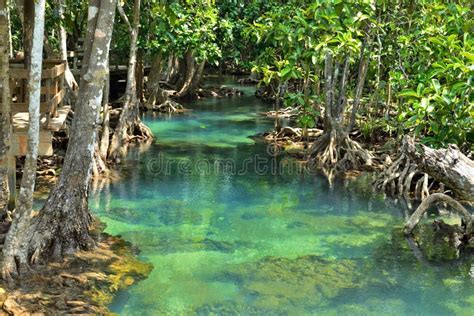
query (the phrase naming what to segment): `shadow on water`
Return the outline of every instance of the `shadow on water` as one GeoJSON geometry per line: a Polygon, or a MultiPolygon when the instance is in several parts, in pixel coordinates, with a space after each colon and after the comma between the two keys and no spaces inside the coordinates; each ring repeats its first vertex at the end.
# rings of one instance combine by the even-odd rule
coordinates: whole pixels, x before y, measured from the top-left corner
{"type": "Polygon", "coordinates": [[[95,212],[108,226],[107,232],[120,235],[140,248],[142,258],[155,266],[150,277],[116,297],[111,307],[113,311],[122,314],[196,314],[200,315],[281,314],[301,315],[318,313],[327,314],[424,314],[437,315],[470,313],[474,305],[474,268],[469,260],[454,264],[427,265],[418,260],[401,234],[393,228],[402,224],[404,211],[391,205],[372,192],[369,174],[352,181],[337,181],[331,188],[324,178],[299,172],[297,168],[284,168],[293,162],[282,155],[274,156],[264,144],[256,143],[248,137],[272,127],[272,121],[257,114],[272,107],[253,97],[253,88],[246,86],[244,96],[225,99],[205,99],[186,104],[192,111],[179,117],[149,116],[145,119],[157,138],[146,150],[131,151],[128,162],[123,167],[123,178],[120,182],[106,183],[91,198],[91,205],[95,212]]]}

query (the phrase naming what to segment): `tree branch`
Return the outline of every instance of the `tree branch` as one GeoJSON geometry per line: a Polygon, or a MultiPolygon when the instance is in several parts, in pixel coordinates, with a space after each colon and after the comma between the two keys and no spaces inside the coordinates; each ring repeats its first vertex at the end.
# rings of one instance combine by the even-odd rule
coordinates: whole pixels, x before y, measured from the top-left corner
{"type": "Polygon", "coordinates": [[[123,8],[120,4],[121,3],[117,2],[117,9],[119,13],[120,16],[127,26],[131,35],[133,32],[133,28],[123,8]]]}

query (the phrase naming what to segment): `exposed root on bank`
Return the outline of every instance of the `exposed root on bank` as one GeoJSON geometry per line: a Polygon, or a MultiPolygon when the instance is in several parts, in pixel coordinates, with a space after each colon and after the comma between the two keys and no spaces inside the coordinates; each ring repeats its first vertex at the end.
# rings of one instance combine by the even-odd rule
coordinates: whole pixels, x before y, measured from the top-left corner
{"type": "Polygon", "coordinates": [[[164,102],[158,105],[152,105],[151,110],[163,113],[182,113],[186,111],[186,110],[181,104],[170,99],[169,99],[164,102]]]}
{"type": "MultiPolygon", "coordinates": [[[[420,171],[416,163],[410,158],[406,152],[407,143],[403,142],[399,150],[399,154],[396,160],[393,163],[388,155],[384,164],[384,170],[379,174],[374,182],[375,189],[381,192],[388,194],[393,197],[398,196],[403,196],[407,202],[412,199],[423,200],[430,195],[430,191],[436,182],[426,173],[420,171]]],[[[443,184],[438,187],[442,190],[444,190],[443,184]]]]}
{"type": "Polygon", "coordinates": [[[120,163],[121,159],[125,156],[128,148],[128,144],[134,142],[145,142],[148,140],[153,139],[153,134],[149,127],[144,124],[136,115],[134,119],[127,120],[123,123],[126,125],[122,128],[120,128],[120,122],[112,137],[111,143],[109,148],[109,152],[108,159],[113,163],[120,163]]]}
{"type": "Polygon", "coordinates": [[[301,107],[286,107],[288,108],[281,109],[277,111],[274,110],[262,113],[268,117],[273,118],[289,118],[297,116],[299,112],[300,108],[301,107]]]}
{"type": "Polygon", "coordinates": [[[93,159],[92,172],[93,178],[96,178],[102,176],[107,176],[109,172],[109,170],[105,162],[100,155],[98,146],[97,144],[94,154],[93,159]]]}
{"type": "Polygon", "coordinates": [[[336,131],[334,129],[332,132],[324,134],[316,140],[310,150],[311,159],[315,166],[323,168],[335,169],[337,171],[345,171],[354,169],[358,169],[362,167],[371,167],[373,164],[374,157],[372,153],[365,149],[357,142],[352,140],[347,134],[338,136],[336,131]]]}
{"type": "Polygon", "coordinates": [[[305,130],[301,128],[296,128],[287,126],[278,131],[273,131],[263,134],[263,137],[266,141],[271,142],[275,141],[279,142],[290,141],[295,142],[299,142],[303,140],[312,141],[321,135],[322,135],[323,131],[319,129],[307,129],[305,130]]]}
{"type": "Polygon", "coordinates": [[[21,274],[15,281],[15,288],[9,288],[5,282],[0,281],[0,308],[10,315],[23,315],[36,314],[45,315],[68,314],[93,314],[108,315],[110,312],[107,307],[112,301],[114,293],[119,290],[123,289],[146,277],[152,269],[151,265],[140,262],[135,258],[136,254],[130,246],[119,238],[100,233],[103,226],[92,232],[97,242],[97,246],[94,251],[80,251],[72,255],[65,256],[63,260],[49,263],[45,265],[35,266],[35,274],[21,274]]]}
{"type": "Polygon", "coordinates": [[[171,99],[170,95],[175,91],[162,89],[160,86],[157,86],[148,97],[148,101],[144,104],[147,110],[155,111],[165,113],[182,113],[186,110],[181,104],[171,99]]]}

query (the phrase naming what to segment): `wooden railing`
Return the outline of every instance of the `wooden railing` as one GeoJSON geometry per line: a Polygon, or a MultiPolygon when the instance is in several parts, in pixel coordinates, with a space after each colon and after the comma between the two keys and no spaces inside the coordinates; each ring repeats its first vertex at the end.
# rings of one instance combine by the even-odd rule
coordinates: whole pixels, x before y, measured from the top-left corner
{"type": "MultiPolygon", "coordinates": [[[[66,67],[66,61],[56,60],[44,60],[43,64],[41,88],[41,97],[40,110],[41,114],[46,114],[46,125],[49,125],[50,118],[57,117],[58,113],[57,111],[62,102],[65,95],[64,82],[64,75],[66,67]]],[[[11,61],[10,64],[10,91],[12,96],[11,101],[11,108],[12,114],[23,112],[28,112],[28,103],[27,99],[28,95],[28,71],[25,67],[23,62],[11,61]]]]}

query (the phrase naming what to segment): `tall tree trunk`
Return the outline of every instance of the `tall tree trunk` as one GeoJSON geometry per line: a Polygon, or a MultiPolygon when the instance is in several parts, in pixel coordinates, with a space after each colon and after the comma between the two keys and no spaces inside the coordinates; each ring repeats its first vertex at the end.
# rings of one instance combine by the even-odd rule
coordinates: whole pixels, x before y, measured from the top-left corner
{"type": "Polygon", "coordinates": [[[199,87],[203,74],[206,62],[207,61],[202,61],[198,66],[191,83],[188,90],[188,93],[186,93],[190,96],[193,96],[196,91],[199,87]]]}
{"type": "Polygon", "coordinates": [[[44,22],[45,0],[37,0],[34,5],[33,38],[31,49],[31,59],[28,63],[29,67],[28,89],[29,93],[29,117],[28,142],[26,158],[21,183],[20,191],[17,206],[12,224],[6,238],[5,243],[3,269],[4,276],[8,278],[11,272],[16,273],[17,271],[16,260],[22,264],[26,263],[26,252],[22,250],[27,246],[25,238],[29,229],[33,204],[33,194],[35,186],[37,163],[39,138],[40,120],[40,104],[43,42],[44,26],[44,22]]]}
{"type": "Polygon", "coordinates": [[[0,89],[1,97],[0,120],[0,215],[7,211],[9,199],[8,176],[8,167],[12,163],[8,160],[15,159],[9,155],[11,134],[11,110],[10,101],[9,76],[9,49],[10,37],[8,13],[9,12],[8,7],[7,0],[0,0],[0,89]]]}
{"type": "MultiPolygon", "coordinates": [[[[64,162],[62,172],[56,185],[51,192],[41,211],[31,220],[31,224],[27,226],[20,243],[27,246],[21,248],[20,258],[27,259],[20,264],[36,263],[39,259],[47,259],[53,256],[61,256],[79,249],[89,249],[93,244],[89,232],[91,217],[88,207],[88,192],[97,132],[97,125],[102,97],[103,86],[108,70],[108,54],[114,21],[116,1],[107,0],[90,0],[87,33],[85,45],[85,55],[90,58],[85,64],[79,92],[78,105],[74,118],[69,143],[64,162]]],[[[10,266],[4,266],[4,276],[16,270],[12,262],[10,266]]],[[[14,259],[8,255],[7,260],[14,259]]]]}
{"type": "Polygon", "coordinates": [[[177,91],[176,95],[178,98],[182,98],[191,96],[192,97],[195,91],[198,87],[201,80],[206,62],[205,60],[197,64],[194,55],[191,51],[188,51],[185,56],[185,71],[183,76],[184,80],[181,85],[177,87],[177,91]]]}
{"type": "Polygon", "coordinates": [[[129,136],[137,136],[146,139],[152,138],[152,132],[141,122],[139,114],[139,106],[137,98],[135,70],[136,70],[137,41],[139,30],[140,7],[141,3],[140,0],[135,0],[134,7],[133,27],[128,21],[122,7],[118,4],[117,8],[121,16],[126,22],[129,27],[130,35],[130,48],[127,78],[127,82],[125,94],[124,103],[118,124],[113,135],[109,150],[109,156],[110,160],[116,163],[120,162],[125,153],[127,143],[129,136]]]}
{"type": "Polygon", "coordinates": [[[9,52],[9,58],[12,59],[13,59],[13,44],[12,37],[11,20],[10,11],[8,7],[8,2],[6,2],[7,4],[6,12],[6,16],[8,31],[8,38],[5,40],[8,40],[9,52]]]}

